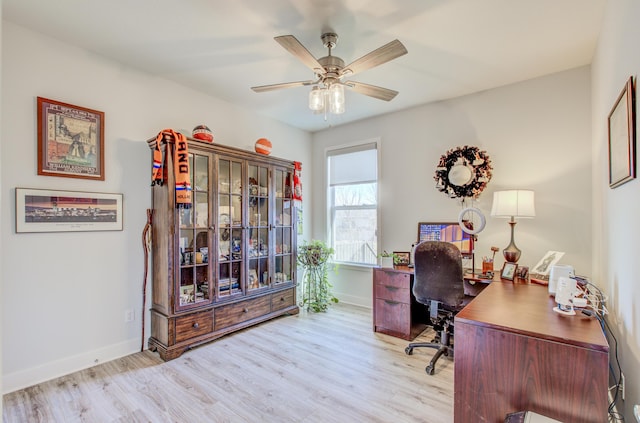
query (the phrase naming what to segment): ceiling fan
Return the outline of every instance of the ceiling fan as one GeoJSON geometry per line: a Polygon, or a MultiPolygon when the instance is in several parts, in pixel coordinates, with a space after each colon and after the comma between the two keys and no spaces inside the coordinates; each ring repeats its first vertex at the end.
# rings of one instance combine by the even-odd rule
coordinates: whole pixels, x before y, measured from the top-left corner
{"type": "Polygon", "coordinates": [[[331,55],[332,48],[336,46],[338,38],[337,34],[329,32],[322,34],[321,38],[324,46],[328,49],[328,56],[317,59],[292,35],[286,35],[275,37],[276,41],[314,72],[316,79],[312,80],[292,82],[252,87],[251,89],[257,93],[286,88],[302,86],[315,86],[310,94],[310,106],[313,110],[311,102],[314,92],[323,90],[328,93],[334,88],[346,87],[358,93],[386,101],[392,100],[399,92],[396,91],[355,81],[343,81],[344,77],[351,76],[390,61],[407,53],[405,46],[397,39],[386,44],[345,66],[344,62],[341,58],[331,55]]]}

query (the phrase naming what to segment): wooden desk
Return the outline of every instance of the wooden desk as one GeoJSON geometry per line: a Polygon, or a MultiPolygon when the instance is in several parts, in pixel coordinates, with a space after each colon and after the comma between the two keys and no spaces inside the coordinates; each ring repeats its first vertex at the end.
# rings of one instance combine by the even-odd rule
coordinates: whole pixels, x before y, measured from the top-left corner
{"type": "MultiPolygon", "coordinates": [[[[427,306],[417,303],[412,293],[414,269],[406,266],[397,266],[393,268],[373,268],[373,331],[382,333],[408,340],[412,340],[418,335],[425,330],[430,321],[427,306]]],[[[465,274],[464,290],[466,295],[477,296],[492,280],[480,279],[474,274],[465,274]]]]}
{"type": "Polygon", "coordinates": [[[502,423],[509,412],[532,411],[568,423],[601,423],[607,421],[608,359],[609,346],[597,320],[583,315],[563,316],[551,311],[555,301],[548,294],[547,288],[539,285],[504,282],[491,284],[455,317],[454,418],[455,423],[474,423],[479,422],[502,423]]]}

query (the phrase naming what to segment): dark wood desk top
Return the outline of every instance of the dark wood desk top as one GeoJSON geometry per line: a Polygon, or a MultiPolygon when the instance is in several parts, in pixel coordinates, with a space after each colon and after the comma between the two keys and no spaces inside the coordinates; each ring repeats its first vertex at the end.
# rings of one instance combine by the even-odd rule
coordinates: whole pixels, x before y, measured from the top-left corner
{"type": "MultiPolygon", "coordinates": [[[[480,277],[479,273],[475,273],[470,271],[466,271],[463,276],[464,278],[464,291],[466,296],[477,296],[486,286],[495,281],[501,282],[499,274],[496,274],[493,279],[494,280],[480,277]]],[[[395,266],[392,268],[380,268],[386,272],[392,272],[413,275],[414,273],[414,268],[407,266],[395,266]]],[[[520,280],[520,283],[528,281],[520,280]]],[[[513,282],[509,281],[507,282],[511,283],[513,282]]]]}
{"type": "Polygon", "coordinates": [[[576,316],[567,316],[558,314],[552,310],[555,305],[554,299],[548,295],[548,291],[546,287],[534,284],[505,282],[501,283],[492,283],[468,305],[456,315],[455,320],[461,322],[499,329],[505,331],[598,350],[608,352],[609,346],[597,319],[586,316],[578,312],[576,316]]]}
{"type": "MultiPolygon", "coordinates": [[[[464,280],[472,284],[478,283],[485,284],[489,284],[492,282],[524,283],[529,283],[528,280],[518,278],[513,281],[501,279],[499,272],[495,273],[492,279],[484,277],[476,271],[465,270],[464,275],[463,273],[464,280]]],[[[395,266],[392,268],[382,268],[386,271],[409,274],[414,275],[414,268],[407,266],[395,266]]]]}
{"type": "MultiPolygon", "coordinates": [[[[493,281],[501,281],[499,275],[495,275],[493,279],[488,279],[485,277],[481,277],[479,273],[469,271],[465,271],[463,276],[465,280],[475,282],[479,282],[487,284],[493,281]]],[[[401,273],[414,274],[414,268],[407,266],[395,266],[392,268],[382,268],[386,271],[389,271],[401,273]]]]}

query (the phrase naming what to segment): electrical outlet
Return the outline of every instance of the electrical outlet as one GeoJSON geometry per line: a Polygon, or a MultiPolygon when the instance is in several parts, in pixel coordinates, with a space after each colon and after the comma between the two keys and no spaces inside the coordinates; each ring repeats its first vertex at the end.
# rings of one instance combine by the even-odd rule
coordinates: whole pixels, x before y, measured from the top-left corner
{"type": "Polygon", "coordinates": [[[133,309],[129,309],[125,311],[125,322],[132,322],[134,319],[135,318],[134,311],[133,309]]]}
{"type": "Polygon", "coordinates": [[[620,378],[620,382],[619,389],[621,393],[621,397],[624,402],[625,398],[625,377],[623,373],[621,371],[620,378]]]}

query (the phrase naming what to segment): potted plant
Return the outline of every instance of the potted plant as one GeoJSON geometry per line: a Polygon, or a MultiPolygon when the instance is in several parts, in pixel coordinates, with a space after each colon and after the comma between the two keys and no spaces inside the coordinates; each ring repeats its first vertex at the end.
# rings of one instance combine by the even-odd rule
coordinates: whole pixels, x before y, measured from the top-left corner
{"type": "Polygon", "coordinates": [[[398,258],[396,254],[394,253],[390,253],[385,250],[379,255],[381,259],[381,267],[390,268],[395,266],[398,258]]]}
{"type": "Polygon", "coordinates": [[[326,245],[323,241],[318,240],[314,240],[309,243],[306,243],[298,248],[297,261],[304,269],[304,275],[302,279],[302,299],[300,306],[315,312],[322,312],[326,311],[331,302],[336,303],[339,301],[331,292],[332,287],[328,279],[329,260],[334,252],[333,248],[326,245]]]}

